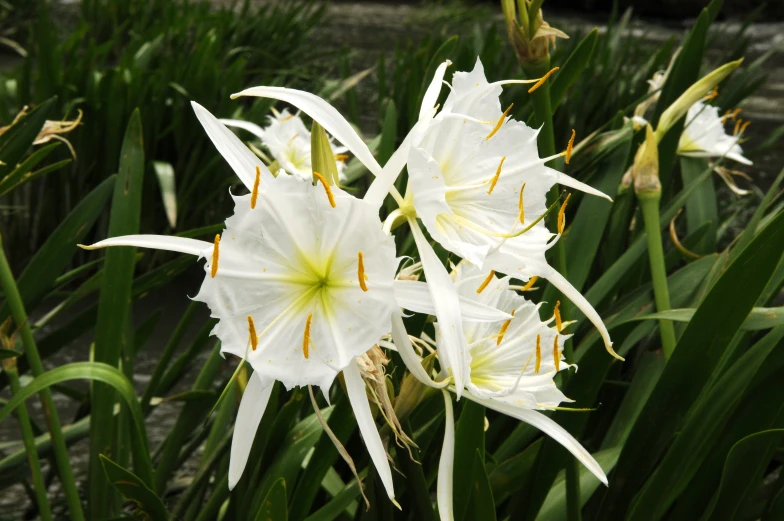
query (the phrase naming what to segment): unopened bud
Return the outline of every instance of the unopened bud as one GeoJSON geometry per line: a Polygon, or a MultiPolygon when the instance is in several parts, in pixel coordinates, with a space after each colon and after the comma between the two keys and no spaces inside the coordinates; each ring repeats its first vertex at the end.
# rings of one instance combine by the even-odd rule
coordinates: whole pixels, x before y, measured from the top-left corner
{"type": "MultiPolygon", "coordinates": [[[[323,127],[314,121],[312,125],[311,134],[311,157],[312,171],[321,175],[327,181],[329,185],[338,185],[338,172],[335,157],[327,134],[323,127]]],[[[314,181],[317,179],[314,174],[314,181]]]]}
{"type": "Polygon", "coordinates": [[[661,192],[661,184],[659,178],[658,151],[656,137],[650,125],[646,125],[646,139],[640,146],[635,156],[632,172],[635,192],[638,196],[644,194],[657,194],[661,192]]]}
{"type": "Polygon", "coordinates": [[[656,133],[656,138],[659,142],[671,127],[687,114],[690,107],[700,100],[722,81],[742,63],[743,59],[740,59],[721,66],[708,74],[689,87],[679,98],[662,113],[657,126],[656,133]]]}
{"type": "Polygon", "coordinates": [[[548,24],[543,18],[541,7],[542,1],[530,1],[501,0],[502,7],[504,14],[509,40],[515,50],[518,60],[522,64],[537,64],[549,58],[550,44],[554,47],[557,37],[568,38],[566,34],[548,24]]]}

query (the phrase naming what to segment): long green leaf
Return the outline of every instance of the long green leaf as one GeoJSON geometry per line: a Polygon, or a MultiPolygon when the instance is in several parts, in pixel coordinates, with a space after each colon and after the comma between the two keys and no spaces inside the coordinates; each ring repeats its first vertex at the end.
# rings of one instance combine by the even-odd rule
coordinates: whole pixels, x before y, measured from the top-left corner
{"type": "Polygon", "coordinates": [[[594,28],[587,34],[570,55],[554,77],[550,87],[550,95],[551,111],[555,113],[569,88],[576,82],[580,75],[590,63],[598,37],[598,29],[594,28]]]}
{"type": "Polygon", "coordinates": [[[112,387],[123,399],[130,410],[139,444],[143,450],[134,452],[134,462],[136,472],[145,483],[152,483],[152,466],[149,455],[149,450],[143,416],[133,386],[121,371],[111,366],[97,362],[77,362],[58,367],[46,372],[32,380],[19,391],[0,411],[0,422],[6,419],[20,403],[35,394],[54,385],[69,381],[83,379],[102,382],[112,387]]]}
{"type": "Polygon", "coordinates": [[[100,455],[101,460],[107,479],[115,489],[122,494],[124,498],[131,501],[136,505],[138,513],[144,514],[145,518],[151,521],[166,521],[170,518],[168,512],[162,500],[140,479],[133,473],[114,462],[106,456],[100,455]]]}
{"type": "MultiPolygon", "coordinates": [[[[784,324],[784,307],[768,308],[754,307],[741,325],[740,329],[744,331],[753,331],[769,329],[784,324]]],[[[674,309],[643,316],[631,318],[630,321],[641,320],[656,320],[663,319],[688,323],[694,315],[696,310],[692,308],[674,309]]]]}
{"type": "MultiPolygon", "coordinates": [[[[707,233],[704,237],[692,250],[699,254],[714,252],[716,248],[716,235],[718,228],[718,220],[717,195],[711,178],[701,181],[686,203],[686,219],[688,233],[693,233],[706,223],[710,223],[707,233]]],[[[684,157],[680,159],[682,181],[684,186],[688,186],[696,181],[704,170],[710,166],[705,158],[696,158],[684,157]]]]}
{"type": "Polygon", "coordinates": [[[32,145],[38,135],[55,104],[57,98],[51,98],[29,112],[3,133],[0,136],[0,172],[0,180],[16,168],[17,164],[32,145]]]}
{"type": "Polygon", "coordinates": [[[483,456],[485,448],[484,430],[485,408],[467,399],[463,405],[461,413],[455,427],[454,469],[453,484],[454,510],[456,519],[473,519],[472,515],[468,510],[469,499],[474,485],[476,468],[472,471],[477,451],[483,456]]]}
{"type": "MultiPolygon", "coordinates": [[[[90,192],[66,217],[38,250],[19,277],[17,283],[26,308],[33,309],[38,305],[70,262],[73,255],[77,249],[77,244],[83,240],[102,212],[115,184],[116,176],[112,175],[90,192]]],[[[8,308],[5,302],[0,310],[0,322],[8,316],[8,308]]]]}
{"type": "MultiPolygon", "coordinates": [[[[125,335],[135,260],[135,248],[110,248],[105,255],[104,272],[95,331],[94,360],[114,366],[118,365],[125,335]]],[[[140,216],[144,159],[141,116],[137,108],[132,115],[126,131],[121,152],[118,180],[115,185],[109,224],[109,237],[138,233],[140,216]]],[[[96,384],[93,389],[89,480],[91,484],[89,506],[92,519],[116,515],[118,506],[114,495],[103,478],[103,470],[99,454],[117,454],[117,435],[113,412],[115,397],[111,388],[96,384]]]]}
{"type": "Polygon", "coordinates": [[[632,431],[621,455],[613,478],[615,485],[611,487],[605,501],[603,510],[605,518],[612,519],[624,516],[633,495],[641,486],[685,416],[688,409],[699,394],[725,350],[739,329],[745,317],[751,310],[784,252],[784,213],[781,213],[754,239],[714,285],[681,337],[673,355],[632,431]],[[657,429],[650,429],[650,425],[656,425],[657,429]]]}
{"type": "Polygon", "coordinates": [[[278,521],[288,521],[286,483],[283,478],[279,478],[272,486],[269,492],[263,502],[261,507],[255,517],[255,521],[267,521],[271,520],[278,521]]]}
{"type": "Polygon", "coordinates": [[[784,429],[775,429],[756,433],[737,442],[728,455],[717,496],[717,500],[709,507],[703,519],[707,521],[733,521],[739,518],[739,510],[745,498],[754,491],[753,487],[760,483],[764,470],[768,466],[770,458],[784,435],[784,429]]]}

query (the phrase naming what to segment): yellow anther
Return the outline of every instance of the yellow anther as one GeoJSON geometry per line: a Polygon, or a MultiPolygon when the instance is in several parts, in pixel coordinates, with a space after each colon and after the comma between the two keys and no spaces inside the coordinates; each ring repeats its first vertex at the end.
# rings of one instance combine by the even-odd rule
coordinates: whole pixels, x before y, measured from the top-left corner
{"type": "Polygon", "coordinates": [[[560,301],[557,301],[555,306],[554,309],[554,315],[556,322],[556,330],[560,333],[562,329],[562,321],[559,306],[560,308],[560,301]]]}
{"type": "Polygon", "coordinates": [[[718,86],[715,86],[712,91],[707,94],[703,99],[705,101],[711,101],[715,99],[718,95],[718,86]]]}
{"type": "Polygon", "coordinates": [[[518,206],[519,212],[519,220],[521,224],[524,224],[524,213],[525,215],[524,204],[523,194],[526,184],[527,183],[523,183],[520,190],[518,206]]]}
{"type": "Polygon", "coordinates": [[[491,184],[488,190],[487,194],[490,195],[494,189],[499,179],[502,170],[502,166],[507,156],[503,156],[493,177],[491,181],[491,184]]]}
{"type": "Polygon", "coordinates": [[[535,363],[535,373],[538,374],[540,370],[542,354],[541,356],[541,336],[537,335],[536,343],[536,347],[535,356],[536,354],[535,363]]]}
{"type": "Polygon", "coordinates": [[[214,241],[214,245],[213,249],[211,269],[211,277],[214,278],[217,274],[218,269],[219,253],[219,245],[221,237],[220,234],[216,234],[214,241]]]}
{"type": "Polygon", "coordinates": [[[513,107],[514,105],[512,102],[503,113],[492,130],[486,137],[485,139],[488,140],[500,129],[504,122],[507,116],[513,107]]]}
{"type": "Polygon", "coordinates": [[[255,351],[257,347],[258,343],[258,339],[254,323],[252,316],[247,316],[248,322],[249,337],[252,350],[255,351]]]}
{"type": "Polygon", "coordinates": [[[565,226],[565,210],[567,206],[569,200],[572,194],[568,194],[563,204],[562,204],[558,214],[557,225],[559,234],[563,233],[565,226]]]}
{"type": "Polygon", "coordinates": [[[529,94],[533,92],[539,88],[552,74],[558,70],[559,70],[559,67],[554,67],[549,71],[536,83],[531,87],[528,91],[529,94]]]}
{"type": "Polygon", "coordinates": [[[323,186],[325,190],[331,206],[336,208],[336,204],[333,193],[329,184],[326,180],[321,174],[317,172],[313,172],[313,174],[323,186]]]}
{"type": "MultiPolygon", "coordinates": [[[[512,319],[508,319],[510,320],[505,321],[501,327],[497,338],[497,345],[500,345],[506,332],[508,328],[511,323],[512,319]]],[[[511,313],[512,317],[514,317],[515,310],[514,309],[511,313]]]]}
{"type": "Polygon", "coordinates": [[[307,359],[309,358],[310,333],[312,318],[312,313],[308,315],[304,331],[303,341],[302,345],[304,357],[307,359]]]}
{"type": "Polygon", "coordinates": [[[568,142],[565,154],[565,163],[568,165],[570,161],[574,143],[576,133],[574,129],[572,129],[571,137],[570,138],[568,142]]]}
{"type": "Polygon", "coordinates": [[[531,289],[538,279],[538,276],[532,276],[529,280],[521,289],[521,291],[528,291],[531,289]]]}
{"type": "Polygon", "coordinates": [[[256,174],[253,188],[252,190],[250,203],[251,209],[255,209],[256,204],[259,190],[260,178],[261,172],[259,166],[256,166],[256,174]]]}
{"type": "Polygon", "coordinates": [[[363,254],[360,250],[358,253],[358,279],[360,288],[364,291],[369,291],[365,281],[368,278],[365,274],[363,258],[363,254]]]}
{"type": "Polygon", "coordinates": [[[738,118],[735,124],[733,131],[733,135],[737,135],[739,132],[739,130],[743,122],[744,121],[740,118],[738,118]]]}
{"type": "Polygon", "coordinates": [[[742,109],[740,108],[736,108],[733,112],[732,110],[731,117],[734,121],[742,111],[742,109]]]}
{"type": "Polygon", "coordinates": [[[741,135],[745,132],[746,128],[750,125],[751,121],[746,121],[741,127],[740,126],[739,135],[741,135]]]}
{"type": "Polygon", "coordinates": [[[476,292],[478,294],[482,292],[490,283],[493,280],[495,273],[494,269],[493,271],[492,269],[488,275],[477,289],[476,292]]]}
{"type": "Polygon", "coordinates": [[[334,157],[336,161],[344,162],[349,159],[349,155],[347,154],[335,154],[334,157]]]}
{"type": "Polygon", "coordinates": [[[279,122],[284,122],[289,120],[293,118],[294,116],[294,114],[290,114],[286,116],[285,117],[280,119],[279,122]]]}
{"type": "Polygon", "coordinates": [[[556,335],[554,341],[553,351],[554,363],[556,372],[560,370],[560,355],[558,343],[558,335],[556,335]]]}

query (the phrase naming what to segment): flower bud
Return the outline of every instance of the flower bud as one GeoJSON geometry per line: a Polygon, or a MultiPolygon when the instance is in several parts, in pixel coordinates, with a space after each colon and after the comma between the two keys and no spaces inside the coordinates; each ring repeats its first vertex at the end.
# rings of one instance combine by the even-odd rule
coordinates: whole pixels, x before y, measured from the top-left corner
{"type": "Polygon", "coordinates": [[[656,137],[650,125],[646,125],[646,139],[640,146],[635,156],[632,172],[635,192],[638,196],[645,194],[659,194],[661,190],[658,167],[658,153],[656,137]]]}
{"type": "Polygon", "coordinates": [[[551,44],[555,47],[556,37],[569,38],[566,34],[550,25],[544,21],[541,8],[542,0],[523,0],[516,2],[512,0],[501,0],[502,7],[504,14],[509,40],[515,50],[518,60],[522,64],[532,64],[539,63],[549,58],[549,49],[551,44]]]}
{"type": "MultiPolygon", "coordinates": [[[[425,397],[430,392],[435,391],[422,383],[415,377],[411,373],[407,373],[400,386],[400,390],[395,402],[394,410],[399,420],[401,420],[408,416],[425,397]]],[[[423,368],[430,374],[434,366],[435,356],[435,352],[422,360],[423,368]]]]}
{"type": "MultiPolygon", "coordinates": [[[[315,121],[313,121],[311,132],[311,163],[313,172],[318,173],[325,178],[330,185],[338,185],[338,172],[334,153],[331,146],[328,136],[324,128],[315,121]]],[[[316,176],[314,174],[314,182],[316,176]]]]}
{"type": "Polygon", "coordinates": [[[705,76],[692,85],[671,105],[661,114],[656,131],[656,140],[660,141],[671,127],[687,114],[690,107],[699,101],[742,63],[743,59],[740,59],[721,66],[705,76]]]}

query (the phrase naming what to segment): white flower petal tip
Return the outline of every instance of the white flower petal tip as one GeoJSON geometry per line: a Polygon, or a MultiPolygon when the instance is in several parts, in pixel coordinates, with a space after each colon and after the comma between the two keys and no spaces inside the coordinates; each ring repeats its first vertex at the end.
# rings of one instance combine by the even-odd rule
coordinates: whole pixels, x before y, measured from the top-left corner
{"type": "Polygon", "coordinates": [[[190,102],[198,119],[218,151],[232,168],[236,174],[249,190],[253,190],[256,178],[257,168],[262,175],[262,184],[272,176],[266,166],[239,138],[204,107],[194,101],[190,102]]]}
{"type": "Polygon", "coordinates": [[[356,362],[351,362],[343,371],[346,390],[361,434],[369,454],[389,498],[394,503],[394,489],[392,475],[387,454],[371,411],[366,391],[366,386],[356,362]]]}
{"type": "Polygon", "coordinates": [[[604,342],[607,352],[615,358],[621,361],[625,361],[625,359],[616,353],[612,347],[613,344],[611,340],[607,329],[601,318],[593,307],[581,293],[574,288],[570,282],[554,269],[550,268],[544,277],[550,282],[562,293],[573,302],[588,319],[598,330],[604,342]]]}
{"type": "Polygon", "coordinates": [[[382,169],[368,147],[351,125],[334,107],[325,100],[314,94],[300,90],[281,87],[260,86],[246,89],[238,93],[230,95],[232,99],[243,96],[251,96],[275,99],[290,104],[305,113],[318,123],[331,135],[345,147],[376,176],[382,175],[382,169]]]}
{"type": "Polygon", "coordinates": [[[592,195],[605,199],[611,202],[614,200],[608,195],[578,180],[563,173],[553,170],[557,176],[557,183],[564,186],[592,195]]]}
{"type": "Polygon", "coordinates": [[[87,250],[93,250],[116,246],[124,246],[148,248],[182,253],[199,256],[212,249],[212,244],[207,242],[194,239],[172,236],[150,235],[129,235],[110,238],[91,245],[77,245],[81,248],[87,250]]]}
{"type": "Polygon", "coordinates": [[[238,411],[231,447],[228,479],[229,491],[234,488],[243,474],[252,447],[256,432],[269,400],[273,387],[274,380],[262,379],[255,371],[251,376],[242,397],[238,411]]]}

